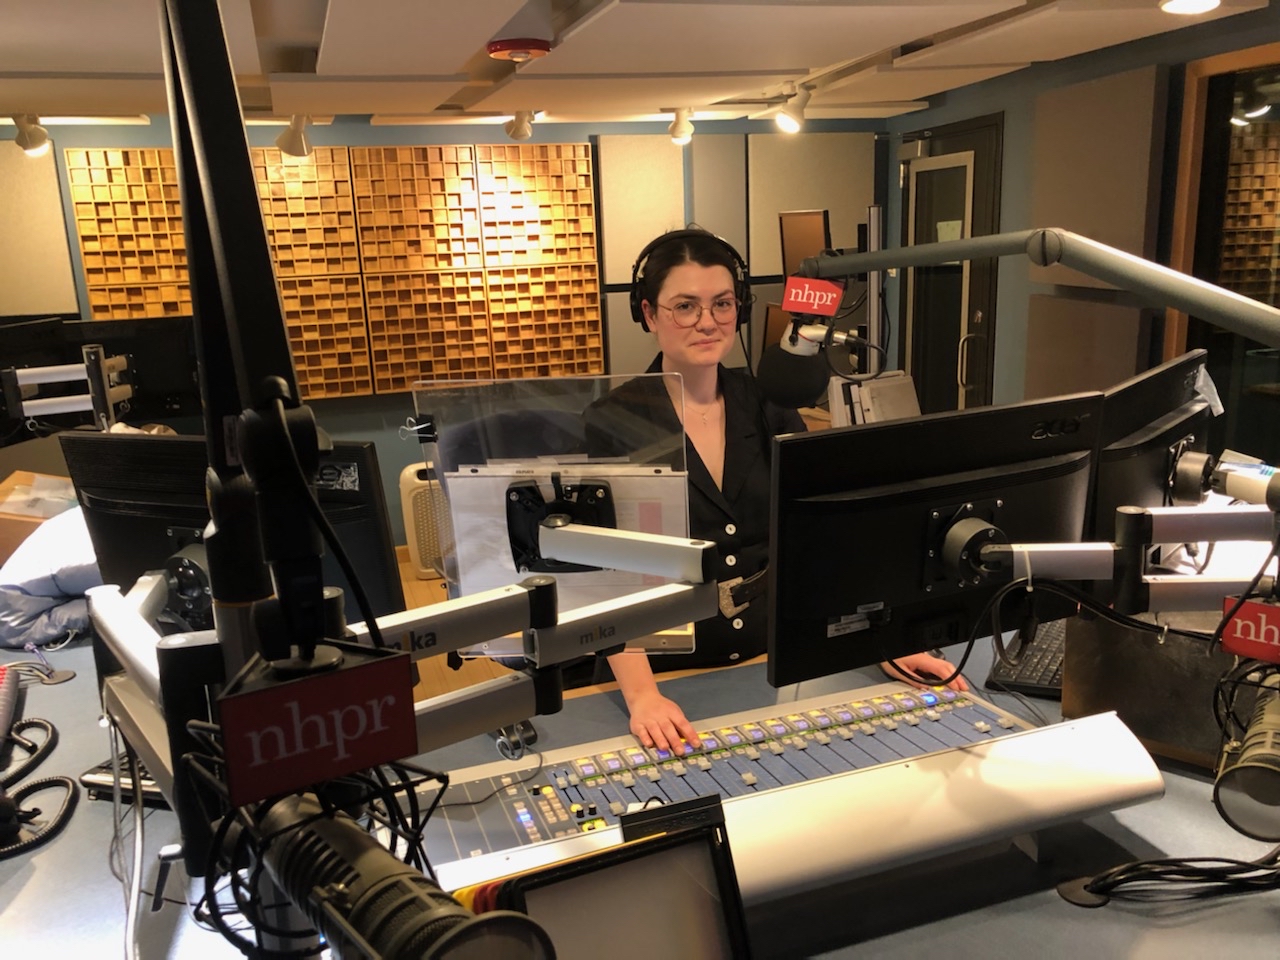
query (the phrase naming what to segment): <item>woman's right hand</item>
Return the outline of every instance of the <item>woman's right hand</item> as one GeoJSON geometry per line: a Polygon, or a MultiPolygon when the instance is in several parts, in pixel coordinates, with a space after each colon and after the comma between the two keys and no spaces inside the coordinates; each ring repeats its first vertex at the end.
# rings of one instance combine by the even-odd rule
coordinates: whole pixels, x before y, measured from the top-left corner
{"type": "Polygon", "coordinates": [[[700,746],[700,740],[694,727],[687,719],[678,704],[655,690],[647,692],[629,702],[630,722],[630,731],[644,747],[671,751],[678,756],[684,754],[679,745],[682,739],[695,747],[700,746]]]}

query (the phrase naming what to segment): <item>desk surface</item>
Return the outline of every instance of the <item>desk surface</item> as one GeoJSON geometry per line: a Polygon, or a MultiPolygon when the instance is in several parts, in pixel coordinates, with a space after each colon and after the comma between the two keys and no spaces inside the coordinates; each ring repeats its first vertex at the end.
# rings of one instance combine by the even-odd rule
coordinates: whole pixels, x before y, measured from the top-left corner
{"type": "MultiPolygon", "coordinates": [[[[1230,955],[1232,959],[1274,957],[1280,892],[1180,905],[1114,903],[1092,912],[1067,905],[1052,889],[1058,878],[1088,874],[1131,859],[1159,856],[1260,856],[1266,848],[1234,833],[1216,816],[1205,777],[1166,770],[1167,793],[1164,799],[1047,833],[1045,840],[1058,852],[1055,862],[1039,866],[1007,847],[865,881],[853,887],[770,908],[774,915],[749,917],[761,956],[900,957],[918,960],[924,950],[944,947],[950,957],[1008,956],[1023,952],[1035,957],[1124,956],[1133,957],[1230,955]],[[807,931],[807,944],[800,950],[768,943],[771,930],[807,931]]],[[[66,830],[42,849],[0,862],[0,942],[21,944],[30,956],[47,947],[57,957],[90,950],[114,953],[124,944],[124,896],[107,863],[113,822],[110,803],[82,798],[66,830]]],[[[48,718],[58,726],[62,740],[35,776],[76,775],[109,756],[107,733],[97,723],[99,710],[90,648],[83,645],[48,654],[55,666],[77,671],[77,678],[62,685],[29,687],[24,716],[48,718]]],[[[776,691],[765,683],[763,664],[664,681],[664,687],[696,720],[773,703],[870,685],[883,679],[874,668],[776,691]]],[[[537,719],[541,748],[550,749],[615,736],[627,728],[620,694],[605,692],[567,701],[562,714],[537,719]]],[[[141,915],[141,957],[239,957],[217,934],[201,931],[180,906],[141,915]]],[[[496,759],[491,739],[481,736],[423,757],[427,765],[450,771],[496,759]]],[[[158,848],[177,839],[176,821],[167,811],[151,811],[146,820],[144,890],[154,890],[158,848]]],[[[983,644],[970,661],[969,677],[981,683],[990,661],[983,644]]],[[[1027,713],[1012,696],[982,694],[1014,713],[1027,713]]],[[[176,864],[166,894],[180,898],[185,874],[176,864]]],[[[1040,710],[1056,720],[1056,703],[1036,701],[1040,710]]],[[[0,663],[19,659],[14,651],[3,651],[0,663]]]]}

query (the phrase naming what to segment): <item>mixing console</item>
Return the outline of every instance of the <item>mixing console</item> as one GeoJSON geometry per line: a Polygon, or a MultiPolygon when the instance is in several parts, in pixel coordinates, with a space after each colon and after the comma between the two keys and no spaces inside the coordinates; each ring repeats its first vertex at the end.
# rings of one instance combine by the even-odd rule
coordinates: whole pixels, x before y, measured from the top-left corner
{"type": "Polygon", "coordinates": [[[679,755],[640,748],[629,735],[548,752],[541,760],[501,761],[458,772],[426,830],[427,853],[442,887],[453,890],[621,843],[620,816],[633,809],[709,793],[720,794],[742,896],[747,906],[1068,822],[1161,796],[1164,782],[1149,754],[1113,713],[1034,728],[972,695],[935,690],[922,692],[892,683],[715,718],[702,724],[701,749],[683,748],[679,755]]]}
{"type": "Polygon", "coordinates": [[[728,725],[713,722],[701,733],[701,749],[683,745],[683,756],[639,746],[629,738],[614,749],[563,758],[547,756],[541,771],[529,767],[465,782],[454,782],[426,838],[432,863],[443,863],[614,826],[622,814],[642,807],[715,793],[724,798],[743,796],[987,740],[1022,726],[1007,714],[949,690],[901,691],[799,709],[728,725]]]}

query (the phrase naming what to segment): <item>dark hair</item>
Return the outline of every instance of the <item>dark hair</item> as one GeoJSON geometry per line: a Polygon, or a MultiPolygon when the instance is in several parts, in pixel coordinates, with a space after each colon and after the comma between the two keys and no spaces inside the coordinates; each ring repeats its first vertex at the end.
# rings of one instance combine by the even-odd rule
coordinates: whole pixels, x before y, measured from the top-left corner
{"type": "Polygon", "coordinates": [[[688,230],[670,231],[656,239],[650,246],[648,255],[643,264],[638,279],[642,299],[654,303],[670,270],[689,261],[705,267],[724,266],[728,270],[736,285],[739,279],[741,258],[737,258],[727,243],[708,231],[688,230]]]}
{"type": "Polygon", "coordinates": [[[642,308],[643,301],[654,303],[670,271],[681,264],[691,262],[706,267],[723,266],[729,271],[733,281],[735,295],[740,304],[738,326],[742,325],[750,315],[751,299],[748,271],[745,261],[729,243],[712,233],[696,226],[670,231],[657,237],[644,248],[633,265],[630,304],[633,319],[648,331],[642,308]]]}

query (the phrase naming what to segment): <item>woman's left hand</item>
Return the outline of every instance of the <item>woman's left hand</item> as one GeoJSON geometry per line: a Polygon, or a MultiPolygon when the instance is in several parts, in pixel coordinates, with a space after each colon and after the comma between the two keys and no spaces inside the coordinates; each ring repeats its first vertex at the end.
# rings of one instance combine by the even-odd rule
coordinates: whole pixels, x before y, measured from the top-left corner
{"type": "MultiPolygon", "coordinates": [[[[945,659],[926,653],[920,653],[881,663],[881,668],[887,675],[921,689],[937,685],[956,672],[954,666],[945,659]],[[895,664],[913,675],[909,677],[896,668],[895,664]],[[917,681],[917,677],[927,682],[917,681]]],[[[958,675],[946,686],[958,692],[965,692],[969,690],[969,686],[963,675],[958,675]]]]}

